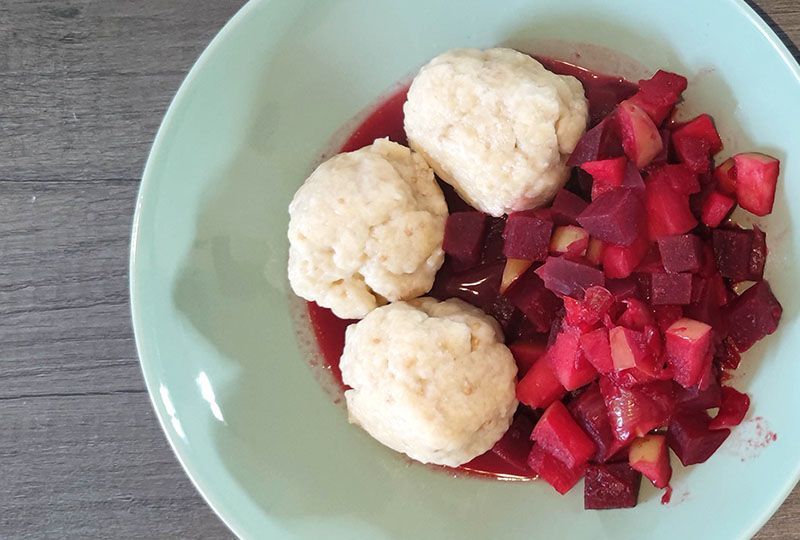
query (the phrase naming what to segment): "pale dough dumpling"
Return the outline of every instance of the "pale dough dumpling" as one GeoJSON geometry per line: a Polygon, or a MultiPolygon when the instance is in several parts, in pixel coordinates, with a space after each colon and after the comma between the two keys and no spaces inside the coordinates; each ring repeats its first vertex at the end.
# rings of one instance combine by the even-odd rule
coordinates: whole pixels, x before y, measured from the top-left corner
{"type": "Polygon", "coordinates": [[[536,208],[547,204],[567,180],[568,172],[565,161],[586,129],[588,114],[588,106],[581,83],[573,77],[553,74],[530,56],[508,48],[496,48],[488,50],[456,49],[437,56],[421,69],[411,85],[404,108],[405,128],[411,148],[421,153],[439,177],[453,186],[462,198],[474,207],[495,216],[514,211],[536,208]]]}

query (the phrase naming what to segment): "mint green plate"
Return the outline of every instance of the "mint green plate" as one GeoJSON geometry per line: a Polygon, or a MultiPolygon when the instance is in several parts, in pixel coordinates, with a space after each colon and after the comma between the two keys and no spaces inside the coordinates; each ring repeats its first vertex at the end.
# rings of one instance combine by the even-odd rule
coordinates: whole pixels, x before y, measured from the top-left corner
{"type": "Polygon", "coordinates": [[[154,407],[175,452],[202,495],[237,535],[248,538],[518,538],[601,539],[746,538],[755,533],[788,494],[800,474],[800,377],[796,254],[799,240],[786,200],[800,200],[800,70],[785,47],[743,1],[539,0],[394,1],[384,0],[266,0],[251,2],[225,27],[191,71],[162,124],[146,169],[137,206],[131,260],[131,291],[137,346],[154,407]],[[753,407],[746,422],[705,465],[676,471],[672,504],[661,506],[658,493],[645,486],[636,509],[600,512],[583,511],[581,486],[562,498],[542,482],[516,483],[454,477],[402,459],[347,423],[345,411],[318,381],[326,376],[306,361],[316,355],[299,302],[290,293],[285,275],[287,207],[293,193],[349,122],[433,56],[449,48],[504,44],[571,59],[579,52],[583,64],[636,77],[661,67],[690,75],[689,109],[713,113],[725,138],[725,154],[756,148],[780,156],[785,167],[775,214],[764,221],[772,251],[767,274],[786,309],[780,331],[747,354],[735,384],[753,395],[753,407]]]}

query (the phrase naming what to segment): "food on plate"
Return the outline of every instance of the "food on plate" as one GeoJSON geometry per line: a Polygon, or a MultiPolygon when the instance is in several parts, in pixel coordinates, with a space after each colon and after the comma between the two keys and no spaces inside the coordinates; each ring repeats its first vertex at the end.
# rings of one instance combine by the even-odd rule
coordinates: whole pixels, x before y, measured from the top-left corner
{"type": "MultiPolygon", "coordinates": [[[[414,230],[408,241],[426,253],[444,253],[427,276],[435,280],[397,300],[372,286],[374,302],[360,305],[362,321],[353,324],[310,302],[309,312],[331,373],[341,373],[350,417],[381,442],[418,460],[500,478],[542,479],[563,495],[583,478],[585,509],[627,508],[637,505],[641,476],[669,494],[673,453],[685,467],[708,460],[747,416],[752,398],[726,384],[747,349],[777,330],[783,309],[764,276],[769,252],[766,232],[758,225],[739,227],[730,216],[737,207],[759,217],[772,212],[780,173],[779,160],[758,152],[728,153],[712,117],[704,113],[683,121],[680,104],[689,80],[663,69],[636,84],[550,59],[532,57],[506,49],[449,51],[424,66],[407,92],[392,97],[355,132],[345,148],[369,147],[375,139],[389,134],[418,152],[403,154],[427,161],[437,176],[449,211],[426,210],[441,219],[436,245],[425,230],[414,230]]],[[[356,246],[350,256],[373,256],[356,246]]]]}
{"type": "Polygon", "coordinates": [[[583,88],[577,79],[548,71],[531,56],[506,48],[495,48],[490,50],[464,49],[452,50],[438,56],[423,67],[412,82],[404,108],[406,132],[410,147],[422,154],[440,178],[453,186],[460,196],[475,209],[497,217],[509,212],[537,208],[549,203],[569,176],[566,160],[586,128],[588,107],[583,88]]]}
{"type": "Polygon", "coordinates": [[[461,465],[489,450],[508,430],[517,407],[515,389],[517,368],[511,353],[503,343],[502,333],[496,321],[477,308],[457,299],[440,302],[431,298],[422,298],[408,302],[397,302],[378,308],[347,329],[346,342],[340,364],[344,383],[350,387],[345,396],[351,422],[359,425],[380,442],[421,462],[453,466],[461,465]]]}
{"type": "Polygon", "coordinates": [[[369,146],[356,151],[337,155],[318,166],[296,193],[290,205],[288,276],[293,289],[299,296],[329,308],[339,317],[347,319],[362,318],[375,308],[388,302],[418,297],[430,290],[436,273],[444,259],[442,244],[445,222],[448,212],[444,197],[434,178],[433,172],[420,155],[397,143],[379,138],[369,146]]]}

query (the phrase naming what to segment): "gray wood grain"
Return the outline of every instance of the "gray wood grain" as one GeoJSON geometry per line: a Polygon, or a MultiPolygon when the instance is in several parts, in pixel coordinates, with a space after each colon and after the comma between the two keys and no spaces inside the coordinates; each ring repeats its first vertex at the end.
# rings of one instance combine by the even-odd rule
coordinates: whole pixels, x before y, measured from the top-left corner
{"type": "MultiPolygon", "coordinates": [[[[230,534],[194,490],[169,449],[152,412],[137,363],[128,313],[127,261],[130,227],[138,180],[158,124],[183,76],[212,36],[242,4],[242,0],[3,0],[0,4],[0,315],[0,538],[229,538],[230,534]]],[[[800,490],[796,490],[757,538],[786,540],[800,538],[800,490]]],[[[763,0],[758,2],[784,38],[800,44],[800,4],[795,0],[763,0]]]]}

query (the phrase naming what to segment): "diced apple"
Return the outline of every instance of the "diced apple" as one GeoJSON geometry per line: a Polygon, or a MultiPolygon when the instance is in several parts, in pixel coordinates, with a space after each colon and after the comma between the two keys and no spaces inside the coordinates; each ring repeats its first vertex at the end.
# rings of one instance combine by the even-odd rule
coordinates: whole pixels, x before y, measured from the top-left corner
{"type": "Polygon", "coordinates": [[[552,254],[566,254],[573,257],[577,257],[584,254],[589,244],[589,235],[582,227],[571,225],[556,227],[551,238],[549,249],[552,254]]]}
{"type": "Polygon", "coordinates": [[[614,371],[615,367],[611,352],[609,337],[609,332],[607,328],[602,327],[584,334],[580,338],[580,344],[582,352],[586,358],[600,374],[607,374],[614,371]]]}
{"type": "Polygon", "coordinates": [[[665,488],[669,483],[672,473],[672,469],[669,460],[669,452],[665,435],[647,435],[633,441],[629,451],[629,463],[632,468],[640,472],[658,488],[665,488]]]}
{"type": "Polygon", "coordinates": [[[736,193],[736,171],[734,158],[729,158],[715,168],[714,177],[717,183],[717,187],[721,193],[730,196],[735,197],[736,193]]]}
{"type": "Polygon", "coordinates": [[[647,354],[642,345],[643,339],[642,333],[620,326],[612,328],[609,332],[609,340],[613,364],[616,371],[619,371],[637,366],[647,354]]]}
{"type": "Polygon", "coordinates": [[[628,158],[640,169],[646,167],[660,152],[662,148],[662,140],[657,127],[649,116],[640,108],[629,101],[624,101],[618,105],[616,116],[619,123],[623,148],[628,158]]]}
{"type": "Polygon", "coordinates": [[[532,261],[521,259],[508,258],[506,261],[503,272],[499,291],[502,294],[522,275],[529,269],[532,264],[532,261]]]}
{"type": "Polygon", "coordinates": [[[665,333],[665,347],[667,363],[673,369],[673,379],[685,388],[697,385],[701,377],[712,361],[712,343],[713,331],[711,326],[702,322],[687,318],[682,318],[671,325],[665,333]]]}
{"type": "Polygon", "coordinates": [[[600,388],[607,409],[608,417],[617,439],[624,442],[645,435],[652,430],[666,425],[675,407],[675,399],[672,381],[656,381],[631,387],[617,385],[610,378],[600,377],[600,388]]]}
{"type": "Polygon", "coordinates": [[[565,320],[569,326],[579,326],[584,325],[589,329],[602,320],[614,305],[614,297],[605,287],[595,286],[587,289],[583,299],[579,301],[569,297],[564,298],[564,305],[566,312],[565,320]]]}
{"type": "Polygon", "coordinates": [[[603,253],[605,245],[602,240],[595,238],[590,238],[588,246],[586,252],[585,257],[587,261],[594,265],[600,265],[602,261],[603,253]]]}
{"type": "Polygon", "coordinates": [[[546,410],[535,426],[531,434],[531,439],[549,453],[561,461],[570,468],[578,467],[584,464],[595,454],[596,448],[594,443],[574,420],[564,405],[559,401],[555,401],[546,410]]]}
{"type": "Polygon", "coordinates": [[[737,391],[730,387],[722,387],[721,392],[721,401],[719,410],[717,416],[712,419],[709,424],[709,429],[714,430],[733,427],[739,425],[745,417],[750,405],[750,400],[748,395],[737,391]]]}
{"type": "Polygon", "coordinates": [[[556,378],[545,357],[541,357],[534,362],[525,375],[518,383],[516,389],[517,399],[522,403],[532,408],[545,408],[563,397],[566,391],[556,378]]]}
{"type": "Polygon", "coordinates": [[[731,212],[736,204],[734,199],[724,194],[717,191],[711,191],[702,203],[701,212],[701,221],[709,227],[714,228],[718,227],[722,222],[731,212]]]}
{"type": "Polygon", "coordinates": [[[646,233],[638,238],[630,246],[622,246],[609,244],[604,247],[603,254],[603,271],[606,277],[614,279],[626,278],[630,276],[644,258],[650,248],[650,244],[646,233]]]}
{"type": "Polygon", "coordinates": [[[624,156],[605,160],[585,162],[579,167],[592,176],[593,181],[592,188],[592,200],[596,199],[601,194],[611,190],[619,188],[622,184],[626,174],[627,160],[624,156]]]}
{"type": "Polygon", "coordinates": [[[648,327],[652,327],[656,326],[656,321],[653,313],[648,305],[636,298],[626,298],[623,302],[626,307],[617,319],[619,325],[639,331],[643,331],[648,327]]]}
{"type": "Polygon", "coordinates": [[[734,156],[736,175],[736,190],[738,202],[741,207],[758,216],[765,216],[772,212],[778,178],[780,170],[780,162],[776,158],[760,153],[743,153],[734,156]]]}
{"type": "Polygon", "coordinates": [[[584,356],[580,348],[580,332],[577,328],[564,327],[557,335],[554,342],[549,348],[545,356],[553,373],[562,386],[568,390],[575,390],[591,382],[597,378],[597,372],[584,356]]]}

